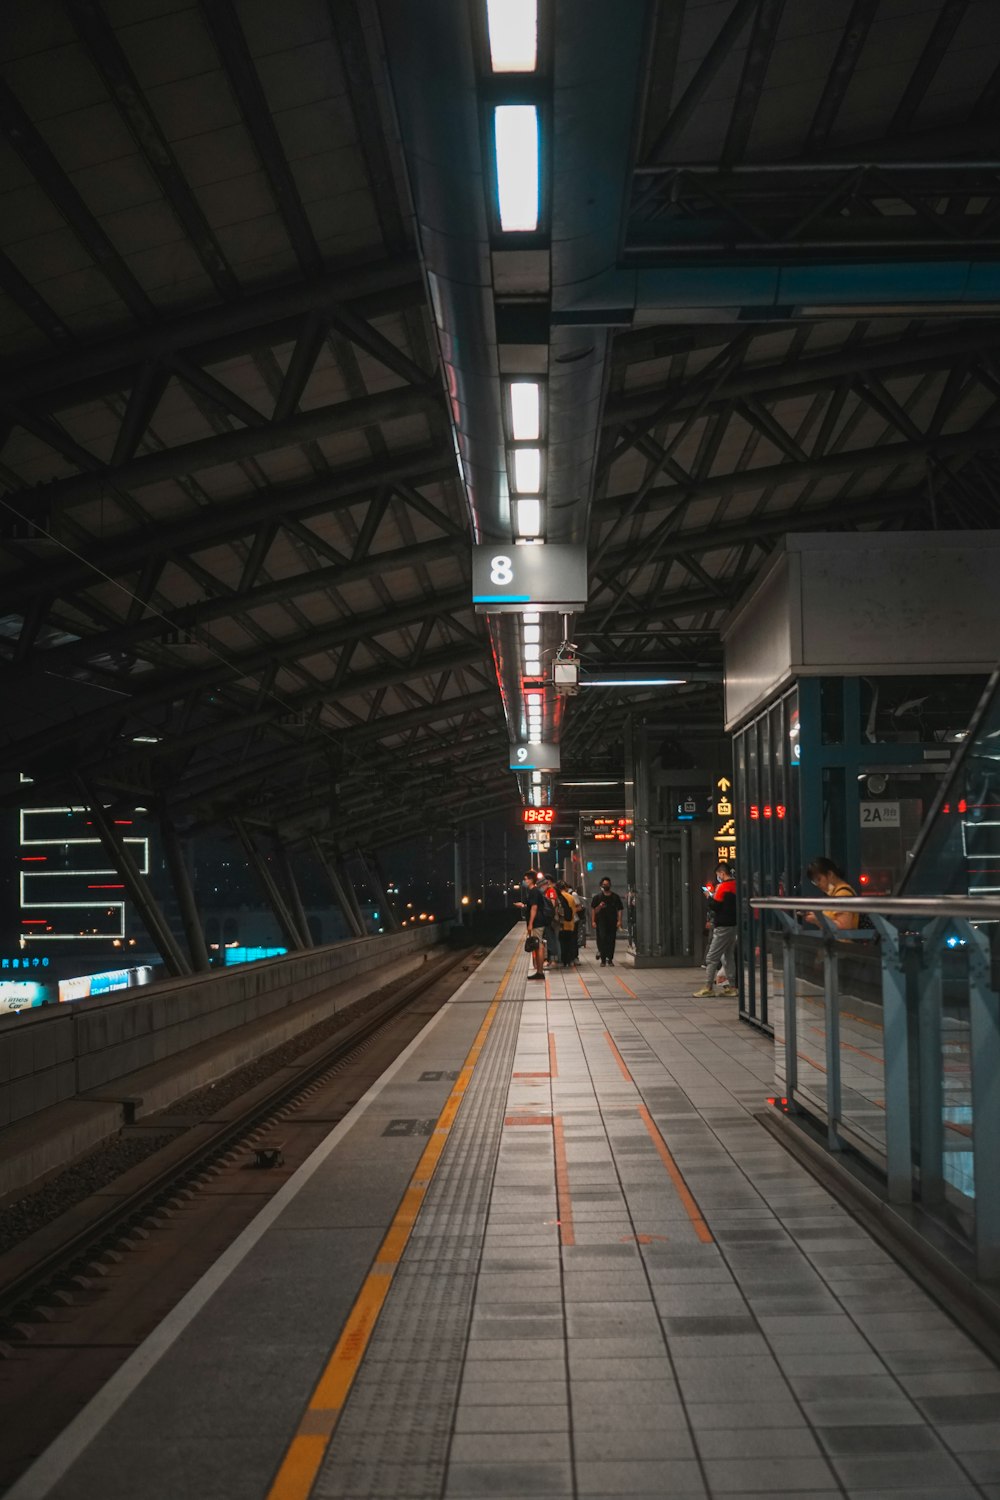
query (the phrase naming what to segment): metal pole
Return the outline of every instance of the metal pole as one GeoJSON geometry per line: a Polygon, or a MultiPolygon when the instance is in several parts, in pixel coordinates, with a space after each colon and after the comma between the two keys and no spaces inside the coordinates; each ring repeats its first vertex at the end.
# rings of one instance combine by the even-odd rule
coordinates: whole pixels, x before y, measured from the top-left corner
{"type": "Polygon", "coordinates": [[[462,892],[461,888],[462,880],[461,852],[459,838],[456,830],[453,841],[455,908],[456,920],[461,925],[463,921],[462,892]]]}
{"type": "Polygon", "coordinates": [[[367,936],[367,931],[365,919],[347,863],[346,857],[341,856],[338,861],[339,871],[345,892],[354,912],[359,936],[367,936]]]}
{"type": "Polygon", "coordinates": [[[313,850],[327,878],[334,895],[335,900],[347,924],[349,933],[356,937],[364,936],[363,926],[354,907],[349,899],[340,876],[328,859],[325,852],[316,837],[312,835],[311,842],[313,850]]]}
{"type": "MultiPolygon", "coordinates": [[[[827,1118],[827,1143],[831,1151],[842,1150],[838,1126],[842,1111],[840,1068],[839,1009],[839,977],[836,951],[832,937],[826,936],[824,940],[823,970],[824,975],[825,1031],[825,1047],[827,1078],[826,1096],[827,1118]]],[[[824,926],[830,927],[824,918],[824,926]]]]}
{"type": "Polygon", "coordinates": [[[890,920],[874,915],[871,922],[880,936],[884,1028],[883,1035],[887,1185],[889,1202],[907,1203],[912,1201],[913,1187],[909,1061],[909,1027],[906,990],[907,982],[898,929],[890,920]]]}
{"type": "Polygon", "coordinates": [[[399,920],[390,905],[384,879],[376,857],[369,859],[363,857],[364,864],[368,874],[369,883],[379,902],[384,915],[384,923],[388,930],[395,932],[400,930],[399,920]]]}
{"type": "Polygon", "coordinates": [[[77,777],[76,781],[84,801],[89,808],[95,828],[102,845],[122,879],[128,896],[137,909],[145,927],[171,975],[182,976],[192,973],[190,965],[169,927],[131,852],[122,840],[117,837],[107,818],[100,794],[82,777],[77,777]]]}
{"type": "Polygon", "coordinates": [[[943,1159],[944,1147],[942,1053],[942,978],[940,956],[940,939],[945,924],[939,918],[927,924],[922,936],[922,949],[916,974],[918,1019],[919,1130],[920,1148],[920,1198],[925,1205],[941,1204],[944,1197],[943,1159]]]}
{"type": "Polygon", "coordinates": [[[295,923],[271,873],[254,840],[240,817],[233,817],[232,825],[243,847],[249,863],[256,873],[263,887],[283,933],[290,948],[297,949],[303,947],[295,923]]]}
{"type": "Polygon", "coordinates": [[[289,908],[300,937],[300,947],[307,948],[313,946],[311,931],[299,888],[289,854],[285,845],[279,841],[275,840],[285,880],[285,885],[290,899],[289,908]]]}
{"type": "Polygon", "coordinates": [[[189,870],[182,845],[173,821],[165,812],[160,812],[159,823],[167,861],[179,906],[192,963],[195,971],[208,971],[211,967],[201,919],[197,908],[189,870]]]}
{"type": "Polygon", "coordinates": [[[1000,1273],[1000,1154],[997,1149],[1000,1114],[1000,999],[991,984],[991,958],[989,940],[985,932],[962,920],[954,925],[965,937],[968,966],[971,1074],[976,1263],[979,1276],[985,1279],[995,1279],[1000,1273]]]}

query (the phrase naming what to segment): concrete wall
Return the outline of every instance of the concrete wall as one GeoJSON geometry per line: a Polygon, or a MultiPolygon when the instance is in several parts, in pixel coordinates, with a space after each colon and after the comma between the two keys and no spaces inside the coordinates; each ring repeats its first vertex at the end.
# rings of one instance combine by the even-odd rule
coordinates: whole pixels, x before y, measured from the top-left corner
{"type": "Polygon", "coordinates": [[[794,676],[827,675],[839,676],[990,672],[1000,657],[1000,615],[995,604],[996,580],[1000,573],[1000,531],[839,534],[789,534],[784,546],[724,627],[727,729],[731,730],[794,676]]]}
{"type": "Polygon", "coordinates": [[[198,975],[0,1018],[0,1127],[14,1123],[52,1105],[114,1085],[115,1080],[302,1001],[332,985],[375,972],[384,965],[431,946],[441,934],[437,927],[359,939],[204,975],[198,975]]]}

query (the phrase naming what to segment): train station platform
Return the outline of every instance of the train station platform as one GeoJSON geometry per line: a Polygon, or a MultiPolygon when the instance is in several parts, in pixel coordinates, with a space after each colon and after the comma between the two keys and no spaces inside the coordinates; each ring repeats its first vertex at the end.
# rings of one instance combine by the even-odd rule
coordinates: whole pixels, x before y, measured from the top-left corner
{"type": "Polygon", "coordinates": [[[579,967],[531,984],[516,928],[61,1437],[14,1486],[9,1500],[369,1500],[480,1500],[484,1497],[833,1497],[1000,1500],[1000,1371],[753,1116],[772,1089],[772,1042],[738,1021],[733,1000],[692,998],[702,971],[600,968],[589,946],[579,967]]]}

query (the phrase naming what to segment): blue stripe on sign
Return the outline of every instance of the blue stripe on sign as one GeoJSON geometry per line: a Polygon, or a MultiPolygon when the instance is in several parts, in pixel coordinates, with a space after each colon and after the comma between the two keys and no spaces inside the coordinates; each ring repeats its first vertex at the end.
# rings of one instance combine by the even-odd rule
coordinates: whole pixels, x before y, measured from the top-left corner
{"type": "Polygon", "coordinates": [[[486,602],[531,602],[531,595],[516,595],[506,594],[504,595],[473,595],[473,603],[486,602]]]}

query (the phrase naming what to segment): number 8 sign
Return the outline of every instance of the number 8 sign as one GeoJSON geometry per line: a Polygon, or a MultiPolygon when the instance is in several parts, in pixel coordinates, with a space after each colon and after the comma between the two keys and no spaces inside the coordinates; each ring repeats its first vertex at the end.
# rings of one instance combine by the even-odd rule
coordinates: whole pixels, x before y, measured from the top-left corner
{"type": "Polygon", "coordinates": [[[587,601],[587,575],[586,548],[581,545],[546,544],[509,547],[494,542],[473,547],[473,602],[478,611],[488,613],[518,612],[526,608],[571,613],[584,608],[587,601]]]}

